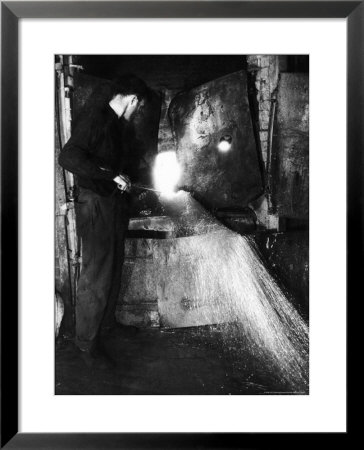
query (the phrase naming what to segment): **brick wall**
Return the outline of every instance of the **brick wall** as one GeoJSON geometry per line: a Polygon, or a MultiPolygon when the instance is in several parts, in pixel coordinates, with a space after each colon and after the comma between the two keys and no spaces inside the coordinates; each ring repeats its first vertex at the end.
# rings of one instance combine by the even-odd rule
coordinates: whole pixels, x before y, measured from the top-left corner
{"type": "Polygon", "coordinates": [[[278,83],[279,73],[278,57],[270,55],[251,55],[247,57],[248,71],[254,74],[257,97],[259,108],[259,130],[262,153],[263,160],[267,165],[268,141],[268,136],[272,102],[278,83]]]}
{"type": "MultiPolygon", "coordinates": [[[[270,159],[270,138],[269,134],[270,126],[273,110],[273,103],[275,99],[279,78],[279,57],[274,55],[249,55],[247,58],[247,69],[251,76],[251,79],[254,84],[253,92],[256,97],[257,110],[258,114],[258,129],[260,142],[261,152],[265,174],[265,179],[269,181],[270,159]]],[[[261,197],[251,205],[257,216],[258,223],[265,228],[270,229],[278,229],[278,216],[272,213],[269,185],[266,185],[266,194],[261,197]]]]}

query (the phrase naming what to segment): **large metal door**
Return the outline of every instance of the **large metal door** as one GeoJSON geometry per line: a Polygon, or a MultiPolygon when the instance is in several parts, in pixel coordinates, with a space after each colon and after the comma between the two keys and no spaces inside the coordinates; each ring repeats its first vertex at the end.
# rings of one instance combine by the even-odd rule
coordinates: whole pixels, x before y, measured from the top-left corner
{"type": "Polygon", "coordinates": [[[181,163],[183,175],[182,184],[195,192],[200,200],[211,209],[228,208],[242,208],[262,193],[263,187],[257,148],[254,136],[251,114],[248,98],[247,81],[246,71],[239,71],[217,79],[176,96],[170,107],[170,117],[177,148],[179,162],[181,163]],[[219,150],[218,145],[223,136],[230,136],[232,140],[230,150],[224,152],[219,150]]]}

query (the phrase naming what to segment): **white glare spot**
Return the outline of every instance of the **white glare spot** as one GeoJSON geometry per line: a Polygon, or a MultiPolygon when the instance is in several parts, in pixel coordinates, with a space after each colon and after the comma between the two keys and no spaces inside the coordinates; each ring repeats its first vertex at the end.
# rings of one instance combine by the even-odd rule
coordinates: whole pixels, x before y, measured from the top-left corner
{"type": "Polygon", "coordinates": [[[176,187],[180,177],[181,173],[180,165],[177,160],[176,154],[173,150],[161,153],[156,156],[154,170],[154,184],[156,189],[164,194],[169,195],[174,193],[176,187]]]}
{"type": "Polygon", "coordinates": [[[231,147],[231,143],[225,140],[222,140],[218,145],[218,149],[222,152],[227,152],[231,147]]]}

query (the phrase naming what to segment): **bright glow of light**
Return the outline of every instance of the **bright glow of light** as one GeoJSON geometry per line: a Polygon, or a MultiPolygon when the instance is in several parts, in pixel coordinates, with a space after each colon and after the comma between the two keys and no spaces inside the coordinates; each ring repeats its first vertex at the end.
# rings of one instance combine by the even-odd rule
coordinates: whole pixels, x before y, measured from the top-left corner
{"type": "Polygon", "coordinates": [[[174,151],[168,151],[166,152],[162,152],[157,155],[155,160],[154,173],[153,172],[155,189],[156,189],[166,195],[170,195],[174,193],[180,178],[181,174],[181,169],[174,151]]]}
{"type": "Polygon", "coordinates": [[[222,140],[218,145],[218,149],[222,152],[226,152],[230,150],[232,144],[225,140],[222,140]]]}

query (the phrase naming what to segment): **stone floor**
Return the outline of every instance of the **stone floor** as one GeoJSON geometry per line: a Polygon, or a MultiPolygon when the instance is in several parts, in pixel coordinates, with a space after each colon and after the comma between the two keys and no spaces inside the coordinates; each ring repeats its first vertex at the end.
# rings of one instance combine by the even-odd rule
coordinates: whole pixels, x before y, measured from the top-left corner
{"type": "Polygon", "coordinates": [[[104,342],[106,348],[117,364],[114,370],[88,369],[77,355],[72,342],[64,340],[56,344],[56,356],[55,393],[59,395],[131,395],[146,394],[161,395],[165,394],[184,395],[272,394],[284,392],[278,380],[264,369],[250,356],[245,345],[232,340],[230,343],[223,339],[224,330],[222,326],[206,326],[171,330],[155,329],[140,329],[133,337],[119,336],[108,337],[104,342]]]}

